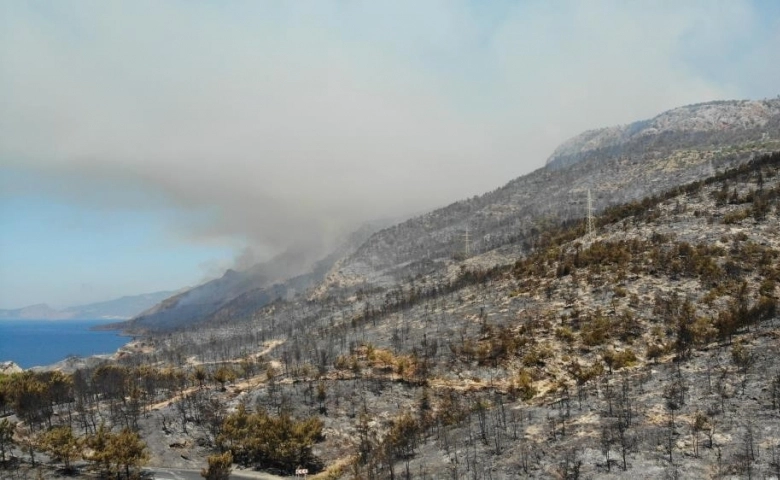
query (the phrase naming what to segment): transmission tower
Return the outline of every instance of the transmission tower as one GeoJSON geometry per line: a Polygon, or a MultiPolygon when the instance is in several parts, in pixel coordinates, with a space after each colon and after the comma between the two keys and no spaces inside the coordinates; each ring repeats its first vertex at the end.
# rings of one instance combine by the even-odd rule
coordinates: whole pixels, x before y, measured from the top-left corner
{"type": "Polygon", "coordinates": [[[713,166],[712,159],[709,159],[708,162],[708,169],[707,173],[709,177],[715,176],[716,172],[713,166]]]}
{"type": "Polygon", "coordinates": [[[464,236],[464,251],[465,257],[469,257],[470,255],[470,242],[469,227],[467,224],[466,229],[464,236]]]}
{"type": "Polygon", "coordinates": [[[587,232],[588,236],[591,236],[595,230],[594,226],[594,222],[592,202],[592,198],[590,189],[588,189],[587,194],[587,232]]]}

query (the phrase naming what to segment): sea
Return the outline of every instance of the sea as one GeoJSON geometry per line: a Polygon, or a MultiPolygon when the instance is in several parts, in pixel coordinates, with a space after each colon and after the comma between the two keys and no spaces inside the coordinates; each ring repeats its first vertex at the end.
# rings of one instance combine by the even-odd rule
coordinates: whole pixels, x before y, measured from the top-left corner
{"type": "Polygon", "coordinates": [[[83,357],[101,354],[111,354],[132,339],[119,335],[114,331],[95,331],[92,327],[103,325],[112,321],[88,319],[70,320],[0,320],[0,361],[13,361],[23,368],[51,365],[71,356],[83,357]]]}

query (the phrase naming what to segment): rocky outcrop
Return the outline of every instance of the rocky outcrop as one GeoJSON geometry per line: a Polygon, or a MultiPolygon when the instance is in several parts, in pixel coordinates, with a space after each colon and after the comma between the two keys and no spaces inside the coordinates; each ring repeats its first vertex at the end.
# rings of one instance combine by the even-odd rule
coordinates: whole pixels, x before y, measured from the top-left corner
{"type": "Polygon", "coordinates": [[[0,363],[0,374],[10,374],[22,372],[24,370],[18,365],[12,361],[5,361],[0,363]]]}

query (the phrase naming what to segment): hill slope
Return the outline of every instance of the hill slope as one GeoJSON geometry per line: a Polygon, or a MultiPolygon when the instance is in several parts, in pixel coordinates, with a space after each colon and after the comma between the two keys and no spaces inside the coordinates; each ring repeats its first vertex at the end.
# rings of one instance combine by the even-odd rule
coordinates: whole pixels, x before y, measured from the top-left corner
{"type": "Polygon", "coordinates": [[[339,478],[387,478],[389,468],[423,477],[446,478],[586,477],[627,478],[631,476],[703,478],[717,474],[748,475],[750,471],[774,472],[772,449],[780,449],[778,357],[772,353],[780,346],[778,307],[780,268],[780,153],[663,195],[608,209],[597,220],[597,234],[585,237],[581,223],[542,229],[531,253],[501,267],[485,269],[488,253],[471,258],[444,275],[434,274],[408,280],[389,288],[319,301],[276,302],[240,320],[167,336],[152,357],[163,364],[187,357],[195,365],[230,365],[261,373],[218,396],[232,408],[240,402],[299,416],[319,415],[327,434],[315,450],[327,465],[349,464],[339,478]],[[745,458],[746,447],[765,452],[745,458]]]}
{"type": "Polygon", "coordinates": [[[780,472],[780,358],[773,353],[780,347],[780,152],[656,196],[606,209],[597,217],[595,234],[586,235],[581,221],[542,225],[525,255],[480,253],[445,268],[400,281],[389,288],[345,289],[320,298],[278,300],[253,312],[134,342],[115,356],[115,363],[78,374],[78,382],[60,382],[57,375],[3,379],[0,386],[53,385],[63,394],[30,407],[12,400],[9,409],[20,409],[31,421],[47,417],[81,430],[86,416],[96,414],[118,425],[136,424],[150,445],[154,464],[197,471],[210,453],[227,448],[243,465],[291,472],[299,465],[315,471],[327,466],[327,478],[379,479],[390,478],[648,478],[771,477],[780,472]],[[75,408],[76,399],[88,399],[91,409],[75,408]],[[127,387],[137,392],[127,401],[127,387]]]}
{"type": "Polygon", "coordinates": [[[467,234],[469,255],[494,252],[488,263],[506,263],[531,248],[539,231],[547,225],[579,218],[585,214],[587,190],[592,193],[596,210],[659,193],[748,160],[756,154],[780,146],[780,100],[716,102],[679,108],[664,113],[649,121],[588,132],[565,143],[553,154],[546,167],[514,180],[492,192],[456,203],[368,235],[374,229],[363,229],[344,243],[349,248],[341,248],[308,271],[294,253],[242,272],[229,271],[222,277],[168,299],[133,320],[117,327],[137,332],[152,329],[173,329],[199,322],[228,321],[232,318],[251,316],[253,311],[275,300],[316,286],[312,298],[322,298],[360,289],[385,288],[410,277],[445,272],[465,256],[467,234]],[[279,268],[290,263],[298,264],[298,269],[279,268]],[[305,274],[289,278],[290,270],[305,274]]]}
{"type": "Polygon", "coordinates": [[[313,263],[306,254],[290,251],[243,271],[229,270],[221,277],[167,298],[129,321],[110,326],[132,333],[152,331],[168,331],[191,326],[203,322],[218,321],[248,315],[260,308],[278,299],[290,297],[317,284],[338,259],[352,252],[385,222],[367,223],[341,240],[337,248],[327,256],[313,263]],[[297,272],[305,272],[293,276],[297,272]]]}
{"type": "Polygon", "coordinates": [[[547,223],[564,221],[585,216],[587,190],[591,190],[596,210],[656,194],[712,174],[716,171],[746,161],[757,153],[780,148],[780,99],[756,102],[748,101],[717,102],[681,108],[666,112],[651,120],[630,125],[587,132],[565,143],[553,154],[546,167],[514,180],[492,192],[450,205],[376,233],[353,255],[338,263],[329,276],[330,287],[363,284],[388,286],[402,279],[452,264],[451,259],[462,255],[465,249],[465,236],[468,231],[470,253],[479,253],[514,244],[508,258],[529,248],[537,231],[547,223]]]}

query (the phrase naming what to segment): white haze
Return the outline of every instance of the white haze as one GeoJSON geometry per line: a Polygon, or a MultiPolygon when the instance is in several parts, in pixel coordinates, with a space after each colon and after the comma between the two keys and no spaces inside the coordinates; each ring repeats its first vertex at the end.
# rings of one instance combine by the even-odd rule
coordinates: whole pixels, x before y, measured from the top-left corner
{"type": "Polygon", "coordinates": [[[205,215],[184,215],[170,223],[171,232],[185,241],[243,241],[260,258],[292,247],[317,252],[339,233],[371,218],[408,215],[489,190],[541,166],[557,144],[585,129],[642,119],[679,105],[716,99],[776,95],[779,35],[722,59],[718,50],[749,37],[762,20],[747,2],[674,2],[534,2],[511,5],[449,1],[413,2],[83,2],[7,2],[0,11],[0,163],[58,181],[51,193],[66,201],[96,208],[178,209],[205,215]],[[135,195],[98,196],[93,185],[112,185],[116,191],[145,192],[140,203],[135,195]],[[699,64],[711,60],[739,67],[718,75],[699,64]]]}

